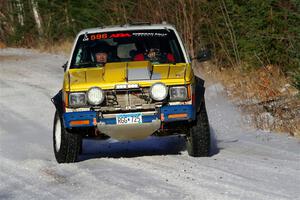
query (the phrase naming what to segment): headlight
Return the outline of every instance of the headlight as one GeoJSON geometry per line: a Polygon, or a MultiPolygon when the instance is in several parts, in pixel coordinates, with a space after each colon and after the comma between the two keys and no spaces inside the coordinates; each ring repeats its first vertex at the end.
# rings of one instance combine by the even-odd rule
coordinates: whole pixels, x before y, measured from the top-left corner
{"type": "Polygon", "coordinates": [[[87,98],[88,102],[92,105],[99,105],[103,102],[104,98],[104,96],[103,92],[100,88],[96,87],[94,87],[90,89],[89,90],[87,93],[87,98]]]}
{"type": "Polygon", "coordinates": [[[166,98],[168,94],[168,90],[166,86],[162,83],[156,83],[151,86],[150,91],[151,98],[157,101],[161,101],[165,99],[166,98]]]}
{"type": "Polygon", "coordinates": [[[169,91],[170,99],[170,101],[182,101],[187,99],[187,88],[184,86],[178,86],[176,87],[171,87],[169,91]]]}
{"type": "Polygon", "coordinates": [[[82,92],[77,92],[79,93],[74,92],[76,93],[70,93],[69,96],[69,104],[71,107],[74,106],[82,106],[86,105],[86,94],[82,92]]]}

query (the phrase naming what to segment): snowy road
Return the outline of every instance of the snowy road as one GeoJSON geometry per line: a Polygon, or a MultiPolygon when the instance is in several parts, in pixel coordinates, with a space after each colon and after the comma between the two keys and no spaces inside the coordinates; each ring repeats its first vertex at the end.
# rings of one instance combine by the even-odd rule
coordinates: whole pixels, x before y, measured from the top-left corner
{"type": "Polygon", "coordinates": [[[300,140],[285,135],[273,134],[242,127],[240,114],[222,95],[222,88],[218,84],[207,87],[206,97],[209,117],[213,136],[211,157],[205,158],[193,158],[188,156],[185,147],[183,138],[178,137],[154,138],[136,142],[122,142],[84,141],[83,154],[80,162],[73,164],[57,164],[53,156],[52,141],[52,127],[54,108],[51,104],[50,99],[61,86],[63,74],[62,64],[67,60],[64,56],[37,53],[32,51],[21,49],[2,49],[0,53],[0,199],[154,199],[218,199],[222,200],[231,199],[254,200],[262,199],[271,200],[282,199],[287,200],[300,199],[300,140]]]}

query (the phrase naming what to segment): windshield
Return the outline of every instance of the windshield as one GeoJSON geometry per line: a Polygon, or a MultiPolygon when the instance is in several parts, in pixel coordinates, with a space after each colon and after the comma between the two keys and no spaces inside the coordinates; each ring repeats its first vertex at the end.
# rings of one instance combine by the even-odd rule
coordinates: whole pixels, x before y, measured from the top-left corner
{"type": "Polygon", "coordinates": [[[107,63],[117,62],[141,61],[148,60],[154,64],[175,63],[185,62],[183,54],[174,31],[170,30],[136,30],[138,31],[106,32],[80,35],[78,40],[73,55],[70,68],[92,67],[103,66],[107,63]]]}

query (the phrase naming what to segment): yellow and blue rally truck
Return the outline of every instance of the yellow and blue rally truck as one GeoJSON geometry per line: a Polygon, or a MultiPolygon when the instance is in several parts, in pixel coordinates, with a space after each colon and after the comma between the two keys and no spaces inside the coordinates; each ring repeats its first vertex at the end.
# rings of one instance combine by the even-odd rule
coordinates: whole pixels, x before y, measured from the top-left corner
{"type": "MultiPolygon", "coordinates": [[[[76,37],[70,58],[67,63],[63,66],[65,71],[62,89],[51,99],[56,108],[53,129],[53,143],[55,156],[58,163],[66,163],[75,162],[82,151],[82,138],[100,138],[104,139],[111,138],[119,140],[137,140],[146,138],[151,135],[162,136],[176,134],[182,134],[186,136],[188,155],[196,157],[209,155],[210,137],[210,132],[204,97],[204,81],[194,75],[190,58],[175,28],[171,25],[164,23],[162,24],[130,24],[82,30],[76,37]]],[[[196,59],[206,60],[207,55],[203,54],[196,59]]]]}

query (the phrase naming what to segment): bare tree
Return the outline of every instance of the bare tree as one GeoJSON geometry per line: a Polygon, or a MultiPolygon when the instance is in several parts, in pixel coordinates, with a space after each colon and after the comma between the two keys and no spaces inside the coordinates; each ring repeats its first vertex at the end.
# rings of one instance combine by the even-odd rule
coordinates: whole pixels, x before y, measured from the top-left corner
{"type": "Polygon", "coordinates": [[[43,34],[42,20],[40,16],[37,2],[35,0],[31,0],[31,5],[33,13],[34,18],[36,23],[37,28],[40,38],[43,34]]]}
{"type": "Polygon", "coordinates": [[[24,6],[23,2],[20,1],[22,0],[16,0],[15,5],[17,9],[16,9],[17,11],[18,21],[21,26],[24,26],[24,6]]]}

